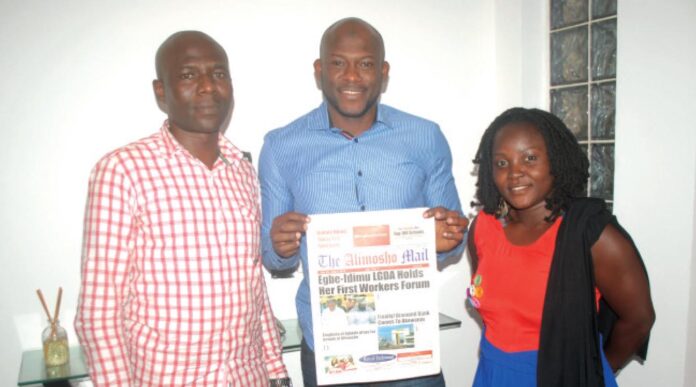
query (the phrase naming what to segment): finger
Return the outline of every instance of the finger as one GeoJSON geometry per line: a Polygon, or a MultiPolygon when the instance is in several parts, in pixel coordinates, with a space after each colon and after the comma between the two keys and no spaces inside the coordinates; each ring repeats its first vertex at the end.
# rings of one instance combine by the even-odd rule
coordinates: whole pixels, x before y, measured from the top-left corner
{"type": "Polygon", "coordinates": [[[448,226],[454,226],[464,228],[466,228],[469,222],[469,220],[465,217],[460,216],[460,214],[456,212],[450,212],[448,215],[446,222],[448,226]]]}
{"type": "Polygon", "coordinates": [[[300,240],[298,239],[291,239],[289,240],[273,241],[273,244],[274,248],[285,249],[292,249],[297,248],[300,244],[300,240]]]}
{"type": "Polygon", "coordinates": [[[458,227],[449,227],[443,230],[443,236],[446,232],[449,235],[455,234],[463,235],[465,230],[464,228],[458,227]]]}
{"type": "Polygon", "coordinates": [[[274,242],[274,245],[281,249],[293,249],[299,246],[301,241],[297,240],[292,240],[290,241],[284,241],[274,242]]]}
{"type": "Polygon", "coordinates": [[[288,222],[281,223],[276,227],[276,231],[280,233],[301,233],[305,232],[307,228],[307,224],[302,222],[290,221],[286,221],[288,222]]]}
{"type": "Polygon", "coordinates": [[[461,241],[462,240],[464,235],[463,232],[459,231],[447,231],[443,233],[443,235],[446,239],[453,240],[461,241]]]}
{"type": "Polygon", "coordinates": [[[301,213],[295,212],[288,212],[277,218],[276,219],[282,218],[285,221],[290,221],[303,223],[307,223],[311,220],[310,219],[307,215],[301,213]]]}
{"type": "Polygon", "coordinates": [[[275,232],[277,233],[272,233],[271,238],[274,243],[291,243],[289,242],[295,243],[299,241],[301,237],[301,233],[297,232],[275,232]]]}
{"type": "Polygon", "coordinates": [[[437,220],[444,220],[446,217],[448,210],[443,207],[435,207],[425,211],[423,215],[425,219],[426,218],[430,218],[433,217],[437,220]]]}
{"type": "Polygon", "coordinates": [[[299,247],[299,242],[295,243],[284,243],[274,244],[274,251],[279,255],[282,257],[288,257],[295,254],[298,251],[299,247]]]}
{"type": "Polygon", "coordinates": [[[446,226],[446,229],[453,232],[464,232],[467,228],[467,223],[465,222],[455,222],[451,224],[448,223],[446,226]]]}

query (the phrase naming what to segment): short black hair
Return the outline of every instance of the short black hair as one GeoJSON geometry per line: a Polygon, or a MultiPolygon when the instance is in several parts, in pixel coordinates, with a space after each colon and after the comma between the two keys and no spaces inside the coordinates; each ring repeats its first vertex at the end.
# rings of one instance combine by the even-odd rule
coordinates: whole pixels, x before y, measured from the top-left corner
{"type": "Polygon", "coordinates": [[[491,123],[482,136],[480,144],[473,161],[476,166],[477,179],[475,195],[477,202],[472,202],[472,206],[480,206],[484,212],[495,215],[501,200],[501,196],[495,185],[493,175],[493,159],[492,155],[494,139],[499,130],[507,124],[516,123],[529,123],[538,129],[545,142],[550,163],[550,172],[553,177],[552,192],[546,200],[546,208],[552,211],[547,221],[553,221],[566,209],[574,198],[586,196],[586,187],[589,176],[589,162],[586,154],[582,149],[574,135],[561,119],[551,113],[538,109],[530,109],[518,107],[506,110],[491,123]]]}

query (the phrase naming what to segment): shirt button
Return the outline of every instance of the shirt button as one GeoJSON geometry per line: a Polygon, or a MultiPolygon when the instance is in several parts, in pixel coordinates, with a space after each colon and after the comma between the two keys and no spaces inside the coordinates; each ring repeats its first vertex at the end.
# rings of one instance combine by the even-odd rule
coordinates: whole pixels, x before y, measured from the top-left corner
{"type": "Polygon", "coordinates": [[[365,206],[363,205],[361,205],[360,209],[362,210],[360,211],[365,211],[365,206]]]}
{"type": "Polygon", "coordinates": [[[357,175],[360,177],[364,176],[363,175],[362,171],[358,171],[357,175]]]}
{"type": "Polygon", "coordinates": [[[356,143],[358,143],[358,141],[359,143],[358,138],[354,138],[353,141],[356,143]]]}

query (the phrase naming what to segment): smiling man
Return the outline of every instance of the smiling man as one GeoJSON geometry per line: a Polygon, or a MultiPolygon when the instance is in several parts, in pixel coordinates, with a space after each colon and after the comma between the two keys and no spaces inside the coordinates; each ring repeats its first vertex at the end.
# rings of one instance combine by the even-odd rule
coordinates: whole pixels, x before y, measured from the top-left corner
{"type": "MultiPolygon", "coordinates": [[[[271,270],[289,270],[302,263],[304,278],[297,292],[296,305],[303,336],[301,359],[305,386],[316,386],[316,380],[312,320],[311,313],[320,309],[311,307],[307,268],[307,249],[304,234],[311,214],[317,214],[425,207],[430,208],[423,216],[435,218],[438,258],[444,259],[463,252],[462,240],[468,221],[463,216],[451,169],[452,161],[449,147],[437,124],[379,103],[380,96],[386,90],[390,65],[385,60],[385,51],[382,37],[376,29],[361,19],[349,18],[337,21],[325,31],[320,44],[320,58],[314,62],[315,80],[325,99],[319,107],[286,126],[270,132],[266,135],[259,162],[263,209],[262,238],[264,265],[271,270]]],[[[444,386],[442,374],[379,384],[385,386],[444,386]]]]}
{"type": "Polygon", "coordinates": [[[169,116],[158,133],[106,154],[97,164],[91,174],[85,215],[81,289],[75,327],[86,354],[91,380],[98,386],[257,386],[290,385],[282,362],[280,341],[267,295],[260,261],[258,187],[254,169],[238,149],[223,136],[233,109],[233,92],[225,50],[208,35],[194,30],[174,33],[160,46],[156,56],[157,79],[152,82],[158,106],[169,116]]]}

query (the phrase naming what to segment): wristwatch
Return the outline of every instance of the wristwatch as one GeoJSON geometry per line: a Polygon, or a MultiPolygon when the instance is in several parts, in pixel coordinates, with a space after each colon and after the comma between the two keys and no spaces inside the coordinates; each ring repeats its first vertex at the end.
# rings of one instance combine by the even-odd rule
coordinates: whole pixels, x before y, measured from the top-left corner
{"type": "Polygon", "coordinates": [[[292,387],[292,383],[290,377],[285,377],[287,378],[270,379],[269,387],[292,387]]]}

